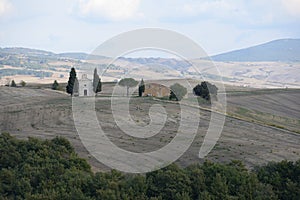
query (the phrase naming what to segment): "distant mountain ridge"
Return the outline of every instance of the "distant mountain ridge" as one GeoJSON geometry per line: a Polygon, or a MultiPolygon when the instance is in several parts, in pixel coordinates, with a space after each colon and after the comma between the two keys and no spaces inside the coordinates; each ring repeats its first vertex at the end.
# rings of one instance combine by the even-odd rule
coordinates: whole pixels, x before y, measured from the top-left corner
{"type": "Polygon", "coordinates": [[[300,88],[300,79],[299,75],[300,63],[300,39],[282,39],[251,47],[218,55],[211,57],[215,61],[221,61],[216,64],[220,71],[220,75],[211,72],[208,66],[209,60],[202,58],[191,60],[200,69],[196,70],[187,60],[172,58],[146,57],[120,57],[111,65],[107,66],[111,59],[101,56],[78,52],[55,53],[41,50],[25,48],[0,48],[0,80],[0,84],[6,84],[8,80],[13,78],[17,81],[33,82],[40,83],[50,83],[55,80],[66,83],[70,68],[74,67],[82,73],[88,73],[92,69],[97,68],[99,72],[105,72],[102,76],[103,80],[110,81],[114,81],[126,76],[131,73],[133,77],[138,79],[143,78],[146,80],[159,79],[177,79],[183,77],[197,79],[200,72],[202,78],[204,77],[210,80],[217,80],[220,76],[226,83],[240,85],[244,87],[291,87],[300,88]]]}
{"type": "Polygon", "coordinates": [[[0,52],[2,53],[19,54],[36,54],[36,55],[40,54],[51,55],[55,53],[51,53],[53,52],[43,50],[35,49],[20,47],[6,47],[4,48],[0,48],[0,52]]]}
{"type": "Polygon", "coordinates": [[[247,48],[233,51],[221,54],[216,55],[211,57],[212,60],[217,61],[221,61],[226,62],[230,61],[243,62],[248,62],[271,61],[289,61],[293,62],[300,61],[300,39],[278,39],[280,40],[275,40],[259,45],[254,46],[247,48]]]}
{"type": "Polygon", "coordinates": [[[19,47],[8,47],[6,48],[0,48],[0,54],[3,55],[23,55],[35,57],[46,58],[54,59],[63,58],[79,60],[92,59],[98,59],[105,58],[104,56],[92,55],[86,53],[80,52],[73,52],[59,53],[57,54],[49,51],[34,49],[19,47]]]}
{"type": "MultiPolygon", "coordinates": [[[[272,61],[276,62],[278,61],[291,62],[295,62],[300,61],[300,39],[278,39],[280,40],[275,40],[262,44],[238,50],[228,52],[212,56],[211,57],[212,60],[217,61],[230,62],[228,61],[239,62],[249,62],[272,61]]],[[[67,58],[80,60],[89,59],[98,59],[105,58],[104,56],[100,56],[90,55],[86,53],[80,52],[74,52],[58,53],[58,54],[48,51],[34,49],[14,47],[9,48],[0,48],[0,54],[22,54],[30,56],[36,56],[54,58],[67,58]]],[[[163,62],[170,62],[170,64],[174,63],[174,59],[160,58],[122,58],[122,59],[143,64],[146,64],[143,62],[161,62],[163,59],[163,62]]],[[[181,66],[182,68],[187,66],[181,66]]]]}

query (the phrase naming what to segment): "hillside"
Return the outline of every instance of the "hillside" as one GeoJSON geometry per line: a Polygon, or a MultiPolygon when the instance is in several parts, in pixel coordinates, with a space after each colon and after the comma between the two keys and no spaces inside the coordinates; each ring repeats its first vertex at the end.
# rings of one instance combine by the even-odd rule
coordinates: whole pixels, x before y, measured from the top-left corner
{"type": "Polygon", "coordinates": [[[300,77],[298,76],[300,67],[300,39],[282,39],[260,45],[218,55],[212,57],[220,72],[217,74],[209,67],[212,63],[208,60],[202,59],[198,59],[189,61],[178,58],[141,57],[139,58],[121,57],[117,59],[107,68],[107,64],[111,62],[111,59],[98,55],[90,55],[86,53],[75,52],[71,53],[56,53],[40,50],[24,48],[0,48],[0,85],[8,84],[13,79],[19,84],[22,80],[29,83],[40,83],[49,84],[56,80],[60,83],[67,82],[69,72],[71,67],[75,67],[78,74],[86,73],[92,76],[93,69],[97,68],[100,75],[103,81],[115,81],[120,79],[125,76],[130,76],[138,80],[142,78],[146,80],[177,79],[181,78],[198,79],[204,78],[214,81],[222,79],[225,84],[259,88],[287,88],[300,88],[300,77]]]}
{"type": "Polygon", "coordinates": [[[246,62],[269,61],[282,61],[291,62],[300,61],[300,39],[280,39],[278,40],[270,41],[270,42],[255,46],[243,49],[233,51],[213,56],[212,55],[212,60],[217,61],[226,61],[224,62],[231,61],[246,62]]]}
{"type": "Polygon", "coordinates": [[[47,51],[34,49],[18,47],[12,47],[8,48],[0,48],[0,53],[1,57],[6,54],[9,55],[18,55],[35,56],[40,56],[51,57],[55,56],[55,54],[51,52],[47,51]]]}
{"type": "MultiPolygon", "coordinates": [[[[260,91],[254,91],[245,93],[235,92],[228,96],[228,113],[221,137],[215,147],[206,158],[211,161],[222,162],[227,162],[231,160],[242,160],[247,167],[264,164],[270,161],[279,161],[283,159],[294,160],[299,158],[300,150],[300,137],[296,132],[299,128],[299,103],[295,103],[300,96],[300,90],[289,90],[260,91]],[[272,111],[272,105],[276,105],[276,109],[272,111]],[[274,127],[275,122],[278,127],[274,127]]],[[[19,138],[25,138],[31,136],[50,139],[56,136],[65,136],[74,146],[76,151],[81,157],[86,158],[93,167],[99,169],[108,169],[104,165],[98,162],[83,146],[76,131],[74,124],[72,110],[72,99],[66,94],[46,89],[0,87],[0,132],[7,132],[19,138]]],[[[103,90],[97,98],[95,103],[97,116],[100,125],[112,142],[121,148],[134,152],[149,152],[161,148],[170,142],[177,132],[180,118],[180,107],[176,104],[165,101],[160,101],[149,98],[131,98],[129,109],[133,120],[140,126],[144,126],[150,122],[149,110],[152,105],[159,104],[167,111],[167,120],[160,132],[151,138],[143,139],[125,134],[118,126],[112,114],[110,97],[113,85],[103,84],[103,90]],[[136,110],[136,105],[140,106],[141,110],[136,110]]],[[[187,166],[196,162],[203,162],[198,157],[200,147],[209,125],[211,114],[205,110],[200,110],[201,118],[195,141],[188,150],[176,163],[182,166],[187,166]]],[[[184,106],[192,113],[198,113],[200,109],[184,106]]],[[[186,103],[190,102],[187,98],[186,103]]]]}

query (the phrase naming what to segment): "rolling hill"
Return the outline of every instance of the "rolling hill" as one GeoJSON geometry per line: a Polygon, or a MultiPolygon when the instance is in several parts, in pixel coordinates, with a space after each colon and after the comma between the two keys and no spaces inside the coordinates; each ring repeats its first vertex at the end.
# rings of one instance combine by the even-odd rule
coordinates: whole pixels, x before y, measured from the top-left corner
{"type": "Polygon", "coordinates": [[[84,73],[91,74],[94,68],[97,68],[102,77],[102,81],[114,81],[129,75],[137,79],[177,79],[182,77],[196,79],[200,77],[198,72],[201,72],[201,76],[211,80],[215,80],[220,77],[228,84],[234,85],[256,87],[300,87],[300,79],[299,75],[300,63],[300,39],[283,39],[273,41],[260,45],[213,56],[212,57],[221,74],[216,74],[210,70],[208,66],[210,61],[205,59],[196,59],[191,62],[199,68],[196,71],[190,63],[184,60],[172,58],[146,57],[133,58],[127,57],[120,57],[107,69],[107,65],[110,59],[100,55],[90,55],[86,53],[74,52],[59,53],[59,54],[47,51],[24,48],[0,48],[0,85],[5,85],[13,79],[18,82],[22,81],[34,83],[53,83],[54,79],[60,82],[66,82],[68,77],[70,68],[74,66],[79,74],[84,73]]]}
{"type": "Polygon", "coordinates": [[[213,56],[212,55],[212,60],[226,62],[230,61],[241,62],[254,62],[269,61],[273,61],[277,62],[278,61],[293,62],[300,61],[300,39],[281,39],[275,40],[270,42],[255,46],[243,49],[233,51],[213,56]]]}

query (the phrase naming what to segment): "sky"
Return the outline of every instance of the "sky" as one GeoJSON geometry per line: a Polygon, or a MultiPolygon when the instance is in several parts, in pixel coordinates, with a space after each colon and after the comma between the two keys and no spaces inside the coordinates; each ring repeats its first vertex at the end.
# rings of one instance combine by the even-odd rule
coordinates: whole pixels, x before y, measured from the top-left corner
{"type": "Polygon", "coordinates": [[[51,51],[56,53],[67,52],[83,52],[90,53],[99,45],[112,37],[124,32],[141,28],[161,28],[175,31],[188,37],[197,43],[210,55],[216,54],[259,44],[280,38],[300,38],[300,0],[173,0],[42,0],[0,0],[0,47],[20,47],[33,48],[51,51]]]}

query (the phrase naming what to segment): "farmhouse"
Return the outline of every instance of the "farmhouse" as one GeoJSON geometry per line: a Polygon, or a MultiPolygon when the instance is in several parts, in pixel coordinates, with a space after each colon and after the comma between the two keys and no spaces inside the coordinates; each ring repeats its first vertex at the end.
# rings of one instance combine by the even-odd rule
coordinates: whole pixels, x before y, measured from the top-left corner
{"type": "Polygon", "coordinates": [[[170,89],[167,87],[163,85],[155,83],[147,83],[149,84],[145,84],[145,87],[144,96],[148,96],[161,97],[165,97],[170,95],[170,89]]]}
{"type": "Polygon", "coordinates": [[[89,79],[88,80],[87,74],[82,74],[82,78],[78,80],[78,95],[81,96],[94,96],[95,94],[95,92],[93,90],[93,80],[89,79]]]}

